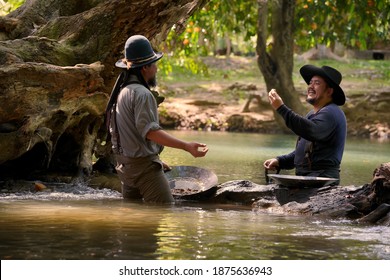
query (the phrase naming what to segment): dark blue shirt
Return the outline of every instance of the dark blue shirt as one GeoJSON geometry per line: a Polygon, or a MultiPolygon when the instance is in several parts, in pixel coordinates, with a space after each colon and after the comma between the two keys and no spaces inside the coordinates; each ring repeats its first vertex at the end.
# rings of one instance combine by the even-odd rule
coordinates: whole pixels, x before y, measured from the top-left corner
{"type": "Polygon", "coordinates": [[[347,130],[346,118],[344,112],[335,104],[331,103],[315,113],[311,111],[304,117],[300,116],[284,105],[278,108],[277,112],[282,116],[285,121],[287,127],[291,129],[295,134],[299,136],[295,150],[290,154],[277,157],[281,169],[291,169],[295,167],[297,175],[329,177],[339,178],[339,171],[345,145],[347,130]]]}

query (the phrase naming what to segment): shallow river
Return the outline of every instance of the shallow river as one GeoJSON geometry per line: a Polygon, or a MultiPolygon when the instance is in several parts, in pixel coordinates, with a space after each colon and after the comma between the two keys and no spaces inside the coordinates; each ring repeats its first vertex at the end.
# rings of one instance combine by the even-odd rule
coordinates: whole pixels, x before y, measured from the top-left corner
{"type": "MultiPolygon", "coordinates": [[[[280,155],[290,153],[294,148],[297,137],[290,135],[277,135],[247,134],[212,132],[204,133],[176,131],[173,134],[180,138],[203,142],[209,146],[209,151],[206,157],[194,159],[190,155],[179,150],[171,149],[167,149],[163,152],[162,157],[168,164],[175,165],[192,165],[204,167],[214,171],[218,176],[220,184],[230,180],[245,179],[261,184],[265,183],[264,169],[262,165],[266,159],[280,155]]],[[[348,139],[343,157],[341,169],[341,185],[362,185],[371,181],[373,171],[381,163],[390,162],[390,140],[380,142],[376,140],[362,139],[348,139]]],[[[284,174],[293,174],[293,171],[280,171],[284,174]]]]}
{"type": "MultiPolygon", "coordinates": [[[[0,194],[0,259],[150,259],[154,260],[197,259],[209,260],[242,259],[390,259],[390,228],[381,226],[362,226],[347,220],[333,220],[310,217],[263,214],[239,205],[211,205],[183,202],[168,206],[162,206],[123,202],[119,193],[109,190],[95,190],[77,183],[68,186],[60,185],[49,192],[0,194]]],[[[183,152],[166,148],[161,157],[172,165],[195,165],[213,170],[218,176],[220,182],[244,178],[264,185],[264,171],[261,164],[267,158],[291,151],[295,142],[295,137],[273,135],[188,132],[171,132],[181,138],[199,140],[209,145],[210,151],[206,158],[195,159],[183,152]]],[[[381,163],[389,161],[390,143],[365,140],[348,140],[342,167],[342,185],[368,183],[371,179],[373,169],[381,163]]]]}

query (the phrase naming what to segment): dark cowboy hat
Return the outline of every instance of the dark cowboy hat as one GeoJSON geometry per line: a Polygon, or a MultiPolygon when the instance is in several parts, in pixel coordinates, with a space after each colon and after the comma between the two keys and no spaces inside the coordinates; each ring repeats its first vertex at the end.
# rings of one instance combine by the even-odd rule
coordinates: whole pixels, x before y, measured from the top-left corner
{"type": "Polygon", "coordinates": [[[124,53],[125,51],[125,59],[118,60],[115,64],[116,67],[128,69],[127,68],[126,60],[131,63],[130,69],[131,68],[141,67],[154,62],[162,58],[163,54],[159,52],[155,53],[148,39],[141,35],[134,35],[129,37],[125,44],[124,53]]]}
{"type": "Polygon", "coordinates": [[[342,89],[339,85],[342,79],[342,76],[340,72],[333,68],[328,66],[323,66],[320,68],[313,65],[304,65],[300,70],[301,75],[307,84],[309,84],[313,76],[319,76],[323,77],[330,87],[334,89],[333,94],[333,102],[340,106],[345,104],[345,95],[342,89]]]}

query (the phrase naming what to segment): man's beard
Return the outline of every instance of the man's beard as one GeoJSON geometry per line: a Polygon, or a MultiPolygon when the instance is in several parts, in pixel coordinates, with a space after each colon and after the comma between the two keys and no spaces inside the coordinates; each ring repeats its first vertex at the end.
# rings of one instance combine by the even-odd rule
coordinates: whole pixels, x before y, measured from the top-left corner
{"type": "Polygon", "coordinates": [[[306,102],[312,105],[314,105],[316,103],[317,99],[315,98],[306,98],[306,102]]]}
{"type": "Polygon", "coordinates": [[[157,85],[157,79],[155,75],[154,77],[148,80],[147,83],[149,86],[150,87],[156,87],[157,85]]]}

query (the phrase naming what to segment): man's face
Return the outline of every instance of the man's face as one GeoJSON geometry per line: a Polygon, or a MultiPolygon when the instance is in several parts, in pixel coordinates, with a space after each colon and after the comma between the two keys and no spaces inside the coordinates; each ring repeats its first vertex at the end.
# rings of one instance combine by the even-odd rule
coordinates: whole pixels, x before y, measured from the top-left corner
{"type": "Polygon", "coordinates": [[[144,67],[144,76],[145,80],[150,87],[156,87],[157,85],[157,80],[156,76],[157,72],[157,66],[155,62],[144,67]]]}
{"type": "Polygon", "coordinates": [[[323,106],[330,102],[332,100],[332,96],[333,89],[329,88],[326,82],[323,77],[317,76],[313,76],[308,86],[307,91],[307,96],[306,101],[314,106],[323,106]]]}

